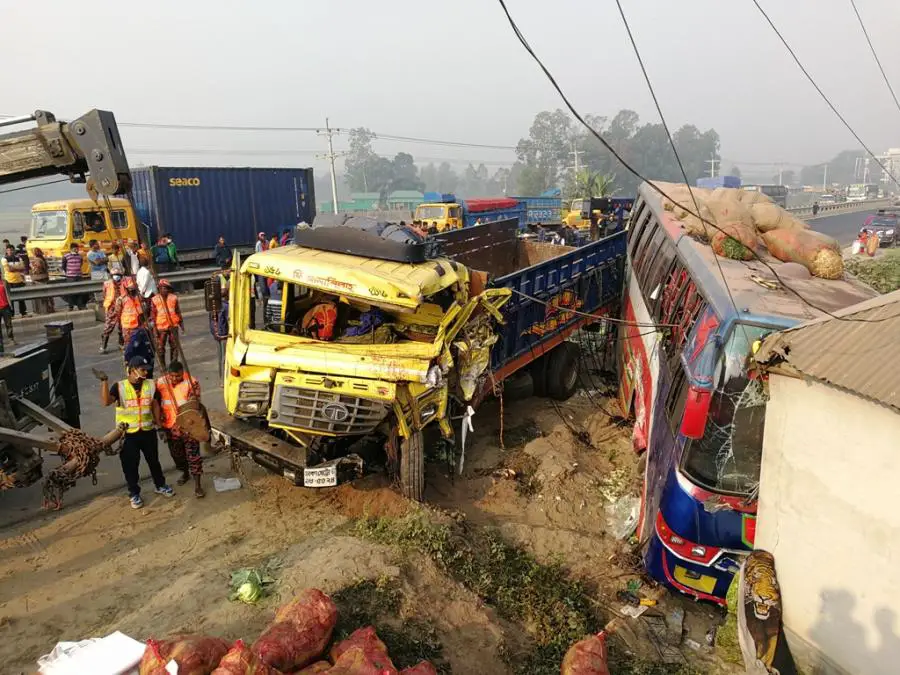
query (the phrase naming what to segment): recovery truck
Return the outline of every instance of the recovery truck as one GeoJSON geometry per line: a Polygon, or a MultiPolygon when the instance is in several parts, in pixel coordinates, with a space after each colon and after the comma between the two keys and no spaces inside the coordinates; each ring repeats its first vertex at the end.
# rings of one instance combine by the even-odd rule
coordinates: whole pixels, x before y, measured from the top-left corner
{"type": "MultiPolygon", "coordinates": [[[[363,474],[365,449],[375,448],[399,482],[402,493],[413,500],[423,500],[425,433],[437,428],[443,441],[464,458],[466,432],[456,433],[456,422],[465,429],[479,403],[516,373],[529,373],[537,394],[565,400],[578,388],[578,346],[569,339],[576,330],[614,312],[621,298],[626,244],[624,231],[579,248],[537,243],[517,237],[517,220],[505,220],[429,237],[422,246],[426,252],[389,240],[390,225],[379,236],[346,227],[297,229],[293,245],[255,254],[242,261],[236,256],[230,274],[228,332],[224,371],[226,414],[210,413],[213,434],[227,446],[303,487],[332,486],[363,474]],[[250,321],[251,287],[267,282],[280,305],[280,316],[255,327],[250,321]],[[325,332],[316,316],[333,317],[325,332]],[[439,252],[426,250],[437,243],[439,252]]],[[[220,283],[208,284],[208,306],[223,302],[220,283]]]]}
{"type": "MultiPolygon", "coordinates": [[[[0,354],[0,490],[31,485],[42,477],[43,451],[60,454],[66,462],[51,472],[50,492],[58,505],[62,490],[71,485],[75,478],[91,474],[90,465],[99,449],[106,448],[122,434],[119,428],[102,439],[92,439],[79,431],[80,409],[71,322],[46,323],[46,338],[0,354]],[[53,433],[49,435],[30,433],[38,427],[49,427],[53,433]]],[[[108,111],[93,110],[70,123],[60,122],[50,113],[38,110],[35,114],[0,121],[0,127],[36,121],[36,127],[0,135],[0,185],[56,174],[67,174],[73,182],[85,182],[92,199],[107,198],[130,189],[131,179],[114,116],[108,111]]]]}

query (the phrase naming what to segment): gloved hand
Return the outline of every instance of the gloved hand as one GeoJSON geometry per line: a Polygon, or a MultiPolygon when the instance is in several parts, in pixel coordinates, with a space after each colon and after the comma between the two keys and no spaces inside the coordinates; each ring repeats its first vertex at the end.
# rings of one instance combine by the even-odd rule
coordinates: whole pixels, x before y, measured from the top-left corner
{"type": "Polygon", "coordinates": [[[109,379],[107,374],[103,371],[95,368],[91,368],[91,371],[95,378],[101,381],[106,381],[109,379]]]}

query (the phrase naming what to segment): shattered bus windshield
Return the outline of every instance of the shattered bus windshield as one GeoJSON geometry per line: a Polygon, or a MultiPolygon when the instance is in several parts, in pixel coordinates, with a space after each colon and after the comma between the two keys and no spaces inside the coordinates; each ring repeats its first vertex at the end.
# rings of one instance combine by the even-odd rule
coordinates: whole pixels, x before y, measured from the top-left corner
{"type": "Polygon", "coordinates": [[[753,342],[770,332],[770,328],[737,324],[717,363],[714,390],[704,437],[699,440],[688,441],[682,467],[685,474],[699,485],[716,492],[739,494],[749,494],[755,489],[759,480],[766,403],[767,399],[762,381],[749,378],[748,368],[753,342]]]}
{"type": "Polygon", "coordinates": [[[373,303],[295,283],[290,283],[258,275],[256,281],[257,297],[268,296],[264,321],[257,321],[256,329],[320,341],[347,344],[390,344],[407,341],[433,343],[446,310],[454,303],[454,291],[448,288],[429,296],[413,310],[382,303],[373,303]]]}

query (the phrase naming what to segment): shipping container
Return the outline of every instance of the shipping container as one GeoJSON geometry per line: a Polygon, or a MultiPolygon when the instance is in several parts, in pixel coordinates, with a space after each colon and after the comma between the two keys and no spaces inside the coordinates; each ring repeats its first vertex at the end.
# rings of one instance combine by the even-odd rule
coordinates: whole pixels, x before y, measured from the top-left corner
{"type": "Polygon", "coordinates": [[[713,189],[722,187],[729,188],[741,188],[742,185],[740,177],[732,176],[719,176],[710,178],[711,177],[698,178],[696,182],[696,187],[713,189]]]}
{"type": "Polygon", "coordinates": [[[218,237],[223,235],[230,246],[238,248],[252,246],[259,232],[264,232],[269,236],[294,228],[301,221],[312,223],[315,213],[313,172],[311,168],[195,167],[169,167],[152,166],[132,169],[133,183],[132,200],[138,219],[142,222],[151,241],[164,234],[173,237],[183,261],[210,259],[218,237]]]}

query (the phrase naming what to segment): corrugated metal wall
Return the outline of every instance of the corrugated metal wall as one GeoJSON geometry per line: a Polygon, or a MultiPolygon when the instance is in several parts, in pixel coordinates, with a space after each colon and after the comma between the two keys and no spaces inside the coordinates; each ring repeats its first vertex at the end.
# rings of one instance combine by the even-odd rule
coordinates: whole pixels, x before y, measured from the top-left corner
{"type": "Polygon", "coordinates": [[[312,222],[315,211],[312,169],[178,167],[155,167],[134,168],[132,197],[136,211],[143,222],[151,226],[151,235],[154,239],[162,234],[171,234],[179,249],[184,251],[212,248],[220,235],[224,235],[230,246],[251,244],[261,230],[270,236],[285,229],[292,229],[300,221],[312,222]]]}

